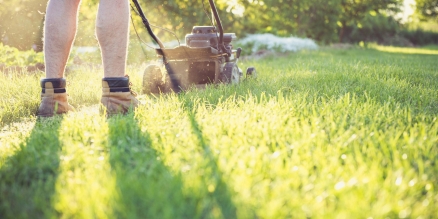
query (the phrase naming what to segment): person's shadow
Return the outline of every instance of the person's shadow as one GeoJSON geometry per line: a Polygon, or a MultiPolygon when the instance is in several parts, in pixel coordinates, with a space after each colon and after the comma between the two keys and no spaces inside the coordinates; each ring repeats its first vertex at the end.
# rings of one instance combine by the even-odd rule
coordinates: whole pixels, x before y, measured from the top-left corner
{"type": "MultiPolygon", "coordinates": [[[[146,131],[142,131],[133,113],[123,116],[119,116],[106,120],[109,128],[108,145],[110,156],[110,164],[116,180],[117,195],[113,209],[117,218],[209,218],[213,217],[214,208],[220,209],[222,218],[236,218],[236,208],[218,167],[216,161],[202,137],[202,132],[194,117],[190,119],[193,131],[198,139],[200,152],[205,155],[206,163],[212,171],[206,178],[215,179],[216,189],[206,197],[193,194],[189,191],[184,189],[184,180],[182,173],[170,171],[160,158],[160,154],[152,146],[151,138],[146,131]],[[204,204],[206,199],[215,201],[215,203],[204,204]]],[[[62,117],[57,117],[36,122],[29,136],[18,147],[15,153],[4,161],[1,161],[0,174],[0,218],[45,218],[59,215],[54,206],[55,186],[59,176],[60,156],[62,149],[62,144],[59,139],[59,131],[62,121],[62,117]]],[[[206,182],[201,182],[202,189],[206,191],[208,186],[206,182]]]]}
{"type": "Polygon", "coordinates": [[[0,161],[0,218],[46,218],[50,216],[56,215],[52,198],[55,191],[55,184],[59,174],[58,172],[60,162],[59,155],[62,149],[58,136],[60,125],[61,127],[62,117],[49,118],[51,119],[37,120],[29,136],[26,140],[18,144],[15,153],[4,161],[0,161]]]}
{"type": "MultiPolygon", "coordinates": [[[[184,190],[184,180],[180,173],[175,173],[169,170],[160,158],[160,154],[154,149],[150,136],[146,131],[142,131],[133,112],[125,116],[119,116],[108,119],[109,133],[109,137],[110,163],[115,174],[116,178],[116,188],[118,189],[119,201],[115,210],[117,218],[212,218],[212,211],[211,207],[205,207],[202,203],[206,197],[198,197],[184,190]]],[[[215,198],[216,202],[221,210],[222,218],[236,218],[236,211],[228,191],[211,153],[207,152],[206,146],[202,139],[200,139],[201,149],[205,150],[205,154],[213,171],[214,176],[206,176],[218,179],[215,192],[211,193],[212,197],[206,198],[215,198]]],[[[199,138],[199,128],[193,120],[192,127],[196,134],[199,138]]]]}
{"type": "Polygon", "coordinates": [[[162,162],[158,158],[158,154],[152,147],[152,142],[148,133],[142,132],[132,112],[124,116],[116,116],[108,119],[109,134],[108,139],[110,154],[110,162],[112,170],[116,177],[116,185],[119,195],[119,201],[115,210],[117,218],[189,218],[194,215],[195,209],[193,202],[189,201],[190,197],[185,197],[182,193],[182,187],[183,183],[181,177],[173,175],[162,162]],[[181,204],[181,200],[187,201],[181,204]]]}
{"type": "Polygon", "coordinates": [[[195,111],[190,107],[194,103],[188,103],[186,98],[180,98],[180,99],[185,107],[185,111],[189,119],[192,131],[196,137],[199,145],[200,152],[204,155],[204,159],[206,159],[208,167],[205,168],[211,168],[211,172],[210,176],[205,176],[215,180],[214,181],[215,187],[214,192],[210,193],[211,198],[216,201],[219,207],[222,214],[223,218],[237,218],[237,210],[232,200],[232,196],[224,179],[223,174],[218,165],[218,158],[214,154],[211,149],[208,145],[203,133],[202,129],[200,125],[197,121],[195,115],[195,111]]]}

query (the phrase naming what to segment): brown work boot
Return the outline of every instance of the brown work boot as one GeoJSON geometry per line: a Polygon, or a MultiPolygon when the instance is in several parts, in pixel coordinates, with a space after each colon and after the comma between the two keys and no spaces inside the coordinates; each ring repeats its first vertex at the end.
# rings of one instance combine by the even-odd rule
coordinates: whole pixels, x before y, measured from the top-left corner
{"type": "Polygon", "coordinates": [[[103,87],[101,102],[106,109],[107,116],[110,116],[118,114],[126,114],[130,108],[134,108],[139,105],[139,101],[135,98],[137,94],[131,90],[131,84],[129,81],[129,76],[123,77],[106,77],[102,79],[102,89],[103,87]]]}
{"type": "Polygon", "coordinates": [[[66,80],[63,78],[51,78],[49,79],[42,79],[41,82],[42,91],[41,96],[41,103],[39,107],[37,115],[41,117],[51,117],[57,114],[63,114],[69,111],[74,111],[74,108],[68,104],[66,89],[65,90],[66,84],[66,80]]]}

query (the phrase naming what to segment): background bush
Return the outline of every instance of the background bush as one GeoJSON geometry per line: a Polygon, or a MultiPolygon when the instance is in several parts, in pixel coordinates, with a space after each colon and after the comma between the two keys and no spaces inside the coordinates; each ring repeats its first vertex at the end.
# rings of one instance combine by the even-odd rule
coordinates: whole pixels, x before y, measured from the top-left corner
{"type": "Polygon", "coordinates": [[[407,30],[402,30],[400,31],[400,35],[407,39],[411,42],[416,45],[421,45],[438,44],[438,34],[437,32],[422,30],[423,29],[409,30],[405,29],[407,30]]]}
{"type": "MultiPolygon", "coordinates": [[[[393,16],[401,11],[403,0],[255,0],[236,0],[232,1],[215,0],[226,32],[234,32],[241,38],[247,34],[266,33],[287,37],[294,36],[315,39],[319,44],[367,42],[371,41],[383,44],[398,45],[423,45],[436,43],[438,28],[435,24],[435,29],[426,31],[421,28],[412,28],[407,24],[403,24],[393,16]]],[[[34,44],[41,45],[43,21],[47,0],[0,0],[0,40],[5,44],[24,50],[30,49],[34,44]]],[[[164,41],[173,41],[177,39],[183,39],[186,34],[190,32],[193,25],[211,25],[209,8],[207,0],[195,0],[191,1],[179,0],[166,1],[156,0],[140,0],[151,23],[169,30],[167,31],[158,28],[154,28],[157,35],[164,41]],[[174,32],[176,36],[172,35],[169,31],[174,32]]],[[[75,45],[80,46],[98,46],[94,32],[94,28],[98,0],[82,0],[79,27],[75,45]]],[[[429,16],[430,7],[437,4],[437,0],[417,0],[417,18],[437,23],[435,11],[429,16]]],[[[133,10],[132,17],[139,33],[146,42],[151,43],[144,29],[139,18],[133,10]]],[[[137,42],[135,33],[131,24],[131,40],[137,42]]]]}

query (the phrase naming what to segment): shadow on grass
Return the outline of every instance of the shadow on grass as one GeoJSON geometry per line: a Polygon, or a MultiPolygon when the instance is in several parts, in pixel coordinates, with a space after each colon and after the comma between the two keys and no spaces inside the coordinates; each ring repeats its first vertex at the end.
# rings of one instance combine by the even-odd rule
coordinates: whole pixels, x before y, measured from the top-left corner
{"type": "Polygon", "coordinates": [[[195,117],[195,113],[191,106],[193,106],[193,103],[189,103],[186,99],[182,98],[180,99],[183,103],[183,106],[185,106],[186,112],[189,119],[192,131],[196,137],[199,144],[200,150],[207,162],[206,168],[209,168],[211,172],[209,178],[213,181],[211,185],[206,181],[209,179],[204,179],[204,185],[209,187],[212,186],[214,187],[208,188],[210,197],[217,203],[222,214],[223,218],[237,218],[237,210],[232,200],[232,196],[224,179],[223,174],[220,169],[218,165],[217,157],[213,153],[211,149],[208,145],[206,140],[203,135],[202,129],[195,117]]]}
{"type": "Polygon", "coordinates": [[[116,217],[123,218],[216,218],[212,214],[213,206],[210,204],[205,205],[206,199],[214,198],[220,207],[223,218],[236,218],[236,210],[227,191],[222,175],[218,169],[216,162],[203,140],[197,124],[191,118],[194,130],[197,136],[201,136],[200,143],[211,166],[210,167],[213,171],[212,176],[207,177],[213,177],[218,180],[215,191],[209,194],[213,197],[199,197],[189,191],[184,192],[184,182],[181,173],[176,174],[168,169],[162,161],[158,153],[152,146],[152,141],[148,133],[141,130],[132,112],[125,116],[115,117],[108,119],[109,133],[110,163],[115,174],[116,178],[116,188],[118,189],[119,199],[115,207],[116,217]]]}
{"type": "Polygon", "coordinates": [[[0,218],[41,218],[56,217],[56,213],[52,203],[52,197],[55,192],[55,185],[58,175],[60,161],[59,157],[62,147],[58,138],[59,130],[63,118],[59,117],[36,121],[29,137],[19,145],[15,154],[8,158],[0,170],[0,218]]]}
{"type": "MultiPolygon", "coordinates": [[[[209,198],[217,204],[223,218],[237,218],[237,210],[235,205],[232,199],[232,196],[224,179],[223,174],[219,168],[217,158],[212,151],[203,135],[201,126],[199,124],[196,119],[196,113],[193,107],[197,104],[191,102],[192,98],[188,97],[184,95],[180,95],[179,99],[183,104],[184,109],[190,123],[190,127],[197,140],[200,152],[204,157],[206,164],[205,169],[208,170],[206,176],[202,179],[204,180],[203,184],[209,192],[208,194],[209,198]]],[[[211,209],[207,209],[206,208],[207,212],[212,210],[215,207],[214,204],[210,206],[211,209]]]]}
{"type": "Polygon", "coordinates": [[[127,115],[115,117],[108,119],[109,133],[110,163],[115,174],[116,178],[116,183],[119,195],[119,200],[116,204],[115,210],[117,218],[193,218],[196,213],[196,202],[190,197],[183,195],[183,182],[181,176],[172,174],[163,163],[155,150],[151,147],[152,143],[149,134],[141,130],[133,114],[133,112],[127,115]]]}

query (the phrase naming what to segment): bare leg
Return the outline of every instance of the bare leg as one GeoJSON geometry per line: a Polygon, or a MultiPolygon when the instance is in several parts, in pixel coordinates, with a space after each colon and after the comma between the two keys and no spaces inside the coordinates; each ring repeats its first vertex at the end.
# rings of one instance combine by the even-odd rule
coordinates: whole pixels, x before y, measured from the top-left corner
{"type": "Polygon", "coordinates": [[[104,77],[124,77],[126,64],[128,39],[129,23],[129,4],[128,0],[100,0],[96,25],[96,34],[101,48],[104,71],[104,77]]]}
{"type": "Polygon", "coordinates": [[[46,74],[46,78],[62,78],[64,74],[65,68],[76,33],[77,27],[77,16],[79,5],[81,0],[49,0],[45,21],[44,48],[46,74]]]}
{"type": "Polygon", "coordinates": [[[77,16],[80,0],[50,0],[48,4],[44,28],[44,50],[46,73],[46,78],[41,80],[41,85],[42,89],[40,106],[37,115],[43,117],[50,117],[56,114],[64,114],[75,109],[68,104],[68,96],[66,92],[66,84],[65,79],[63,79],[65,68],[75,36],[77,27],[77,16]]]}

